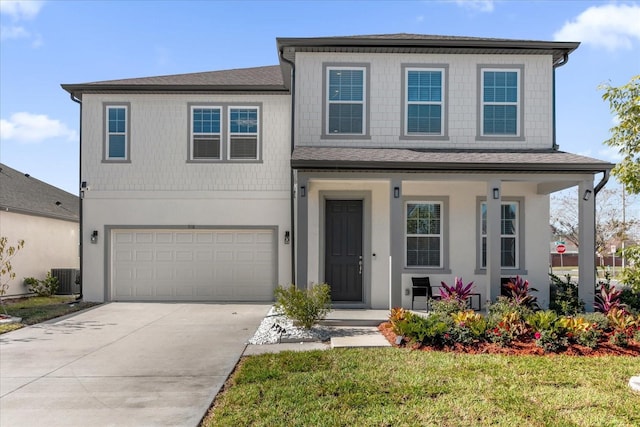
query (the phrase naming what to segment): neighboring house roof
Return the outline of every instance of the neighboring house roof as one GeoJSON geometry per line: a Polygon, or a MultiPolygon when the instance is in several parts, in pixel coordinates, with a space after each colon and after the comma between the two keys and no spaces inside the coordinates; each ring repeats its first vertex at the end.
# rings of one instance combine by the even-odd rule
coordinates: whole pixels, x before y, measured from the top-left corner
{"type": "Polygon", "coordinates": [[[202,93],[238,91],[243,92],[247,91],[254,92],[288,92],[283,83],[282,71],[279,65],[268,66],[184,74],[114,80],[75,84],[62,84],[62,88],[80,99],[82,93],[137,92],[177,92],[186,93],[195,92],[202,93]]]}
{"type": "Polygon", "coordinates": [[[6,211],[78,222],[79,218],[79,198],[74,195],[0,163],[0,210],[6,211]]]}
{"type": "Polygon", "coordinates": [[[539,172],[583,172],[587,173],[602,172],[614,168],[613,164],[584,156],[553,150],[533,150],[527,151],[505,150],[437,150],[409,149],[319,147],[297,146],[292,153],[291,164],[294,169],[358,169],[434,171],[467,171],[471,172],[484,171],[539,172]]]}

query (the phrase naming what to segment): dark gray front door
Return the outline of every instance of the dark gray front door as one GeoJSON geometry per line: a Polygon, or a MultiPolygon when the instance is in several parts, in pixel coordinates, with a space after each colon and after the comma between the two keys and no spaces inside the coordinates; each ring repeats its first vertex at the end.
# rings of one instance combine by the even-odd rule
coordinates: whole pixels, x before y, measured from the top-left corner
{"type": "Polygon", "coordinates": [[[362,200],[326,200],[325,226],[326,230],[325,241],[325,282],[329,284],[333,301],[343,301],[358,302],[363,301],[362,288],[362,261],[363,205],[362,200]]]}

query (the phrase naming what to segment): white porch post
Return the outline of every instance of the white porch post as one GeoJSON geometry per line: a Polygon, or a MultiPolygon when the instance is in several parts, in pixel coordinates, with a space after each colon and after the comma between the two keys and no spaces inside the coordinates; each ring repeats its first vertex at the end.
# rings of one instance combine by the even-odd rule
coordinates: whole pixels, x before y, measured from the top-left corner
{"type": "Polygon", "coordinates": [[[501,191],[501,180],[492,180],[487,183],[487,188],[486,205],[487,209],[486,234],[486,253],[487,261],[486,268],[487,290],[487,298],[491,301],[495,301],[501,293],[501,200],[502,196],[501,191]]]}
{"type": "Polygon", "coordinates": [[[392,289],[389,303],[394,307],[402,306],[402,271],[404,263],[404,224],[403,215],[404,217],[402,198],[402,180],[398,177],[393,177],[390,181],[390,220],[391,225],[390,230],[391,234],[390,238],[392,261],[390,264],[391,272],[391,283],[390,285],[392,289]],[[398,188],[398,197],[395,197],[395,188],[398,188]]]}
{"type": "Polygon", "coordinates": [[[579,185],[578,197],[579,211],[579,254],[578,258],[579,268],[579,285],[578,290],[579,298],[585,302],[585,308],[588,312],[593,311],[595,285],[596,281],[595,266],[595,197],[593,185],[592,181],[582,181],[579,185]]]}

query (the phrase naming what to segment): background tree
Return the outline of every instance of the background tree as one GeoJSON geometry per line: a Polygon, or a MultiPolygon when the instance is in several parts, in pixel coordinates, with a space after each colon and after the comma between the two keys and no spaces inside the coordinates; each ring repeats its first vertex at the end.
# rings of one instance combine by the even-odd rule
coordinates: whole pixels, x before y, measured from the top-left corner
{"type": "Polygon", "coordinates": [[[7,237],[2,236],[0,239],[0,304],[5,315],[7,314],[4,304],[3,297],[8,289],[9,283],[16,275],[12,268],[11,261],[15,256],[24,246],[24,240],[19,240],[16,246],[9,246],[7,237]]]}
{"type": "MultiPolygon", "coordinates": [[[[622,184],[629,194],[640,194],[640,75],[636,75],[625,85],[618,87],[613,87],[608,84],[600,87],[604,90],[603,99],[609,102],[611,111],[616,117],[617,124],[610,129],[611,137],[603,143],[611,147],[617,148],[623,160],[611,171],[622,184]]],[[[640,307],[640,248],[637,244],[626,247],[622,254],[632,262],[623,270],[622,282],[630,287],[629,306],[640,307]]]]}
{"type": "MultiPolygon", "coordinates": [[[[637,243],[640,239],[639,231],[640,225],[640,218],[633,216],[638,214],[637,209],[632,212],[627,209],[627,214],[623,215],[623,205],[635,206],[637,197],[627,197],[623,204],[622,189],[607,188],[600,191],[596,198],[596,228],[595,233],[596,251],[601,254],[607,254],[612,245],[620,246],[622,241],[637,243]],[[626,216],[624,222],[622,216],[626,216]]],[[[573,189],[555,194],[551,199],[550,221],[552,233],[556,239],[565,240],[579,247],[578,221],[578,200],[577,187],[573,189]]]]}
{"type": "Polygon", "coordinates": [[[603,143],[618,150],[623,160],[618,163],[612,172],[630,194],[640,194],[640,75],[636,75],[625,85],[617,87],[606,84],[599,87],[604,90],[603,99],[609,102],[611,111],[616,117],[617,124],[610,129],[611,137],[603,143]]]}

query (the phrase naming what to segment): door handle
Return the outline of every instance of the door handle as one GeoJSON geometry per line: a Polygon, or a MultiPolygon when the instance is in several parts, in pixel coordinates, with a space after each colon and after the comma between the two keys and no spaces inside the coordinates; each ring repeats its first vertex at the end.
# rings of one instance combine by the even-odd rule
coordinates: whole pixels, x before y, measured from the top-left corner
{"type": "Polygon", "coordinates": [[[361,256],[359,256],[359,274],[362,275],[363,263],[363,257],[361,256]]]}

